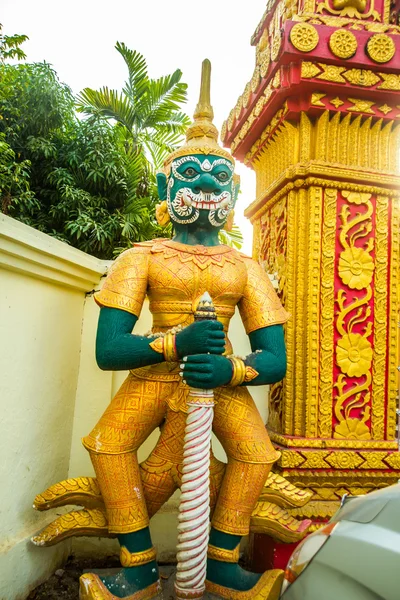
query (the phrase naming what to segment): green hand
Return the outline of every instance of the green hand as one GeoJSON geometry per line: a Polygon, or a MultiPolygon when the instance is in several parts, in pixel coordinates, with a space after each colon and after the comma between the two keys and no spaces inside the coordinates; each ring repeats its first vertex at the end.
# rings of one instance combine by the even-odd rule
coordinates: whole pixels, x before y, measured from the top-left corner
{"type": "Polygon", "coordinates": [[[212,354],[195,354],[184,358],[181,366],[181,375],[183,379],[189,386],[204,389],[213,389],[228,384],[232,377],[233,369],[231,361],[224,356],[212,354]]]}
{"type": "Polygon", "coordinates": [[[192,323],[176,335],[176,349],[180,358],[190,355],[206,353],[217,354],[222,354],[225,349],[225,335],[223,329],[223,325],[218,321],[212,321],[206,320],[192,323]]]}

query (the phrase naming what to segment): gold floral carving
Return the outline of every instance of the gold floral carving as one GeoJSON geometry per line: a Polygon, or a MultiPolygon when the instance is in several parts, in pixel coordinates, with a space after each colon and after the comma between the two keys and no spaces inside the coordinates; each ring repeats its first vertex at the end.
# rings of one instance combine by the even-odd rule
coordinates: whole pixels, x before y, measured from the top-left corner
{"type": "Polygon", "coordinates": [[[365,459],[364,463],[360,465],[360,469],[388,469],[388,465],[383,462],[387,455],[387,452],[379,452],[369,451],[367,452],[360,452],[361,457],[365,459]]]}
{"type": "Polygon", "coordinates": [[[278,462],[279,466],[283,468],[295,468],[305,462],[304,457],[298,452],[290,450],[284,450],[278,462]]]}
{"type": "Polygon", "coordinates": [[[370,398],[371,370],[373,351],[369,338],[372,332],[372,323],[368,321],[371,311],[369,303],[372,297],[372,290],[371,286],[374,269],[374,264],[370,253],[373,249],[374,241],[369,235],[373,229],[371,219],[373,210],[370,194],[359,192],[343,191],[342,195],[350,204],[343,205],[340,216],[342,222],[339,238],[343,250],[339,256],[338,273],[344,285],[351,289],[366,290],[364,296],[355,298],[346,304],[348,292],[344,289],[339,289],[336,300],[339,307],[336,326],[341,337],[337,342],[336,351],[336,362],[342,372],[335,384],[337,392],[334,410],[338,423],[335,428],[334,437],[346,437],[360,439],[370,439],[370,433],[366,424],[370,416],[370,398]],[[346,375],[350,377],[366,377],[348,389],[346,375]],[[364,206],[364,212],[358,212],[352,218],[349,205],[364,206]],[[362,418],[356,420],[351,417],[352,408],[360,409],[362,418]],[[353,332],[354,325],[366,323],[362,334],[353,332]],[[363,248],[355,244],[365,238],[363,248]]]}
{"type": "Polygon", "coordinates": [[[364,422],[358,419],[354,418],[346,418],[338,424],[335,428],[335,435],[336,439],[349,439],[368,440],[371,438],[369,429],[364,422]]]}
{"type": "MultiPolygon", "coordinates": [[[[294,314],[295,301],[297,294],[295,294],[296,286],[295,273],[296,275],[296,228],[297,218],[296,195],[295,191],[289,191],[287,198],[287,270],[286,293],[285,307],[292,314],[294,314]]],[[[283,408],[283,431],[288,434],[292,433],[295,394],[294,381],[296,363],[295,346],[295,332],[294,319],[290,319],[286,325],[287,367],[286,376],[284,382],[285,388],[285,397],[286,401],[283,408]]]]}
{"type": "Polygon", "coordinates": [[[378,63],[385,63],[389,61],[393,58],[396,48],[393,39],[387,35],[379,33],[372,36],[368,41],[366,48],[368,56],[374,61],[378,63]]]}
{"type": "MultiPolygon", "coordinates": [[[[368,440],[346,439],[339,438],[337,439],[330,439],[329,444],[331,448],[343,448],[352,449],[361,448],[394,450],[398,447],[396,441],[378,440],[368,440]]],[[[278,444],[283,447],[302,448],[326,448],[326,439],[309,439],[286,436],[274,432],[270,432],[270,437],[273,442],[278,444]]]]}
{"type": "Polygon", "coordinates": [[[348,98],[348,99],[353,105],[354,106],[350,106],[347,110],[353,112],[362,112],[371,114],[375,114],[371,107],[375,104],[373,101],[369,101],[362,99],[348,98]]]}
{"type": "Polygon", "coordinates": [[[260,70],[258,66],[256,66],[254,70],[252,78],[250,83],[251,89],[251,90],[254,94],[257,90],[260,80],[260,70]]]}
{"type": "Polygon", "coordinates": [[[340,17],[349,17],[352,19],[367,19],[371,17],[376,21],[380,21],[380,14],[374,9],[374,0],[370,0],[370,5],[368,11],[366,11],[366,0],[326,0],[318,4],[317,9],[317,13],[321,13],[324,9],[331,14],[340,17]]]}
{"type": "Polygon", "coordinates": [[[250,99],[251,93],[251,84],[250,82],[246,84],[245,89],[242,95],[242,102],[243,108],[246,108],[248,105],[250,99]]]}
{"type": "Polygon", "coordinates": [[[347,59],[352,57],[355,53],[357,49],[357,39],[353,33],[347,30],[343,29],[338,29],[334,32],[333,32],[329,39],[329,47],[333,54],[338,57],[343,59],[347,59]]]}
{"type": "Polygon", "coordinates": [[[385,460],[388,465],[394,469],[399,470],[400,470],[400,452],[397,452],[389,454],[385,460]]]}
{"type": "Polygon", "coordinates": [[[371,416],[372,426],[372,438],[377,439],[384,439],[385,394],[386,352],[387,330],[387,287],[388,265],[388,198],[384,196],[377,196],[375,233],[376,237],[375,266],[374,293],[374,354],[372,388],[372,412],[371,416]]]}
{"type": "Polygon", "coordinates": [[[379,75],[383,81],[383,83],[377,88],[380,89],[394,90],[396,91],[400,90],[400,75],[389,73],[379,73],[379,75]]]}
{"type": "Polygon", "coordinates": [[[399,364],[400,344],[399,338],[400,332],[399,328],[400,316],[400,199],[398,198],[392,202],[391,235],[390,276],[389,315],[388,313],[389,324],[388,332],[389,336],[388,369],[388,385],[387,396],[388,400],[387,413],[387,431],[386,429],[387,440],[395,439],[396,431],[396,417],[397,399],[399,380],[399,375],[398,368],[399,364]]]}
{"type": "Polygon", "coordinates": [[[290,30],[290,40],[294,47],[298,50],[302,52],[309,52],[315,49],[318,44],[319,40],[319,36],[317,31],[314,26],[307,23],[298,23],[290,30]]]}
{"type": "Polygon", "coordinates": [[[352,377],[360,377],[367,374],[371,367],[373,354],[370,342],[363,336],[357,333],[351,333],[344,336],[338,340],[336,352],[336,361],[342,372],[352,377]]]}
{"type": "Polygon", "coordinates": [[[337,108],[338,108],[344,104],[344,102],[338,97],[335,98],[331,100],[330,99],[330,104],[331,104],[337,108]]]}
{"type": "Polygon", "coordinates": [[[315,64],[311,62],[307,61],[302,61],[301,66],[301,77],[306,78],[313,78],[318,75],[321,71],[321,69],[315,64]]]}
{"type": "Polygon", "coordinates": [[[322,237],[321,290],[321,308],[320,315],[321,339],[320,362],[320,387],[319,410],[319,437],[328,438],[332,437],[332,405],[333,371],[334,297],[334,274],[336,219],[337,189],[325,189],[324,194],[324,227],[322,237]]]}
{"type": "MultiPolygon", "coordinates": [[[[307,390],[304,402],[307,398],[306,426],[305,431],[307,437],[318,437],[318,407],[319,385],[319,360],[320,355],[319,340],[320,292],[321,237],[320,233],[322,225],[323,205],[323,191],[321,187],[311,187],[309,191],[308,212],[307,219],[309,228],[308,233],[308,263],[307,267],[308,277],[308,285],[307,289],[308,303],[307,317],[308,329],[305,345],[305,351],[308,358],[306,364],[306,382],[307,390]]],[[[301,203],[301,210],[305,212],[301,203]]]]}
{"type": "Polygon", "coordinates": [[[316,76],[318,79],[340,83],[346,83],[345,79],[343,78],[343,74],[347,69],[344,67],[332,65],[319,64],[320,67],[323,68],[323,72],[316,76]]]}
{"type": "Polygon", "coordinates": [[[366,87],[370,87],[374,85],[380,81],[380,79],[373,71],[362,69],[351,69],[344,72],[343,76],[348,82],[354,85],[366,87]]]}
{"type": "MultiPolygon", "coordinates": [[[[296,290],[294,302],[295,326],[294,369],[293,377],[294,387],[294,392],[293,421],[292,430],[295,436],[304,436],[306,432],[305,427],[306,416],[305,412],[307,408],[305,404],[306,383],[305,368],[298,369],[297,354],[301,348],[303,352],[306,335],[307,310],[305,301],[306,293],[307,271],[307,257],[308,253],[306,248],[308,240],[307,219],[307,214],[303,207],[307,205],[307,198],[308,190],[300,188],[296,195],[296,216],[297,240],[303,240],[303,243],[296,243],[296,253],[295,280],[296,290]]],[[[307,142],[305,138],[304,143],[306,152],[307,142]]],[[[307,138],[307,131],[304,137],[307,138]]]]}
{"type": "Polygon", "coordinates": [[[320,100],[326,96],[326,94],[322,93],[313,93],[311,97],[311,104],[314,106],[320,106],[325,107],[325,104],[320,100]]]}
{"type": "Polygon", "coordinates": [[[353,452],[341,451],[333,452],[325,460],[335,469],[353,469],[358,467],[364,462],[362,458],[357,454],[353,452]]]}
{"type": "Polygon", "coordinates": [[[383,105],[379,107],[378,108],[379,111],[386,115],[390,112],[392,112],[393,109],[386,104],[383,105]]]}
{"type": "Polygon", "coordinates": [[[271,48],[271,59],[272,61],[276,61],[277,57],[278,57],[281,46],[282,40],[282,35],[279,29],[277,29],[274,34],[272,39],[271,48]]]}

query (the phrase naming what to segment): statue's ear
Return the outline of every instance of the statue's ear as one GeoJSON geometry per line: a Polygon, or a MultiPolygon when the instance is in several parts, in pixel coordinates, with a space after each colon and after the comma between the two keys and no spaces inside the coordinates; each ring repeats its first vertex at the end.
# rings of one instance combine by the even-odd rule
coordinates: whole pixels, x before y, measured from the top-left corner
{"type": "Polygon", "coordinates": [[[156,176],[157,181],[158,193],[160,200],[163,201],[167,199],[167,178],[165,174],[161,172],[158,172],[156,176]]]}

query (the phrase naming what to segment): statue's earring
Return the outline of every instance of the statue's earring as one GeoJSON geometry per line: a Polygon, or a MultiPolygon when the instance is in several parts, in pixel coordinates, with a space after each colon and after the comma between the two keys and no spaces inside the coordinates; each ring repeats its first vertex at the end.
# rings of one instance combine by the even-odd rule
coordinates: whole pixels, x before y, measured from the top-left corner
{"type": "Polygon", "coordinates": [[[167,226],[170,221],[170,216],[168,210],[167,203],[164,199],[164,201],[160,203],[156,206],[156,219],[158,223],[161,227],[163,227],[167,226]]]}
{"type": "Polygon", "coordinates": [[[233,229],[235,211],[232,209],[229,214],[225,223],[223,227],[223,229],[229,232],[230,231],[233,229]]]}

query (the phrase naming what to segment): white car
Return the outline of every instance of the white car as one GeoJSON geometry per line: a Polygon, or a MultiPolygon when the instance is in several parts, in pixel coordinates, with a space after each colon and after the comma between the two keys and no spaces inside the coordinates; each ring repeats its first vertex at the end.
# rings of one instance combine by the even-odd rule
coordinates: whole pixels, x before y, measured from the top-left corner
{"type": "Polygon", "coordinates": [[[400,600],[400,483],[363,496],[353,497],[343,497],[340,509],[326,526],[309,536],[299,544],[291,556],[286,570],[281,592],[281,599],[289,600],[400,600]]]}

